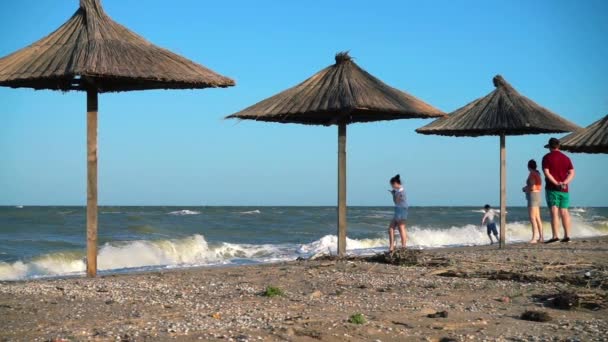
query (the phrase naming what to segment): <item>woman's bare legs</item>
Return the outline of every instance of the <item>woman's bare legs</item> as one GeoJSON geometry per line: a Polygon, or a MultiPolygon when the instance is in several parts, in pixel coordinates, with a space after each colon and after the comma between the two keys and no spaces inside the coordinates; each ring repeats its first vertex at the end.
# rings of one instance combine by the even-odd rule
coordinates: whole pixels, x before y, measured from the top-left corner
{"type": "Polygon", "coordinates": [[[538,209],[537,207],[528,207],[529,216],[529,220],[531,224],[532,232],[532,239],[528,242],[533,244],[537,242],[538,238],[537,236],[537,232],[538,230],[536,217],[538,209]]]}
{"type": "Polygon", "coordinates": [[[538,234],[538,242],[544,242],[543,226],[542,219],[540,213],[540,208],[538,207],[536,207],[536,217],[535,217],[537,224],[538,234]]]}
{"type": "Polygon", "coordinates": [[[396,224],[396,223],[393,219],[389,225],[388,229],[389,239],[389,250],[391,253],[394,249],[394,228],[396,224]]]}
{"type": "Polygon", "coordinates": [[[399,229],[402,247],[402,248],[406,248],[407,237],[406,232],[406,225],[405,221],[401,221],[400,223],[399,221],[399,229]]]}

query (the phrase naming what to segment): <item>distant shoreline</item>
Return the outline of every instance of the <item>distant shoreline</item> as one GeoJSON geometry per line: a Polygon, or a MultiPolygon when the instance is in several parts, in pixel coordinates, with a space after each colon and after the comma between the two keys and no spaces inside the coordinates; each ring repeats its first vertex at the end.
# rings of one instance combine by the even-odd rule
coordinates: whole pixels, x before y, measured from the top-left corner
{"type": "MultiPolygon", "coordinates": [[[[210,208],[219,207],[228,208],[232,207],[237,208],[271,208],[276,207],[299,208],[329,208],[336,207],[336,205],[107,205],[103,204],[98,206],[98,208],[111,207],[155,207],[178,208],[210,208]]],[[[409,208],[483,208],[483,204],[481,205],[413,205],[409,208]]],[[[0,205],[0,208],[14,208],[21,207],[25,208],[30,207],[79,207],[86,208],[86,205],[24,205],[19,204],[17,205],[0,205]]],[[[384,204],[385,205],[348,205],[349,208],[388,208],[393,206],[384,204]]],[[[573,206],[569,209],[586,208],[608,208],[608,205],[602,206],[573,206]]],[[[507,205],[507,207],[518,208],[524,208],[527,206],[522,204],[523,205],[507,205]]],[[[547,207],[541,205],[541,209],[547,207]]]]}
{"type": "MultiPolygon", "coordinates": [[[[301,260],[293,260],[289,261],[283,261],[256,263],[241,265],[243,264],[217,264],[188,266],[165,268],[150,270],[141,270],[133,269],[102,271],[100,273],[99,278],[145,275],[158,273],[187,272],[208,269],[251,267],[259,267],[297,263],[301,260]]],[[[477,251],[486,251],[495,249],[501,251],[496,244],[492,245],[462,246],[433,247],[421,248],[409,248],[409,250],[433,253],[456,253],[477,251]]],[[[37,278],[13,280],[0,280],[0,285],[4,283],[23,283],[43,281],[78,279],[84,278],[84,275],[59,275],[37,278]]],[[[516,248],[518,249],[563,246],[560,242],[547,245],[543,244],[531,244],[524,242],[507,243],[505,250],[516,248]]],[[[608,235],[579,238],[572,238],[573,243],[582,241],[605,244],[608,249],[608,235]]],[[[347,255],[346,259],[353,260],[365,260],[370,255],[356,255],[347,251],[347,255]]]]}
{"type": "MultiPolygon", "coordinates": [[[[101,207],[99,211],[101,238],[98,245],[99,271],[103,274],[113,274],[203,266],[263,264],[309,257],[336,250],[335,207],[101,207]]],[[[84,207],[38,207],[10,208],[2,207],[0,211],[0,280],[32,279],[83,274],[86,269],[85,238],[86,216],[84,207]]],[[[450,248],[457,246],[482,246],[489,243],[485,227],[480,226],[483,210],[478,207],[417,207],[411,209],[408,224],[408,247],[416,249],[450,248]]],[[[347,235],[347,248],[352,254],[367,255],[387,250],[388,243],[387,225],[393,214],[393,207],[354,207],[349,210],[349,227],[347,235]]],[[[572,213],[574,228],[571,237],[576,238],[608,235],[608,210],[600,208],[573,208],[572,213]]],[[[507,242],[512,243],[530,240],[531,235],[527,208],[509,207],[507,242]]],[[[548,237],[551,231],[549,222],[544,220],[544,235],[548,237]]]]}

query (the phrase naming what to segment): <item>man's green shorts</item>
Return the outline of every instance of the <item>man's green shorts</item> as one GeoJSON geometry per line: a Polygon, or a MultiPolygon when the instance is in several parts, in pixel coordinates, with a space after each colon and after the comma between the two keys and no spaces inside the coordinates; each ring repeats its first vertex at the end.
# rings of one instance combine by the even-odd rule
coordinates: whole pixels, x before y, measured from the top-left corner
{"type": "Polygon", "coordinates": [[[568,209],[570,200],[568,192],[556,191],[550,190],[546,190],[546,198],[547,204],[550,208],[551,207],[555,206],[562,209],[568,209]]]}

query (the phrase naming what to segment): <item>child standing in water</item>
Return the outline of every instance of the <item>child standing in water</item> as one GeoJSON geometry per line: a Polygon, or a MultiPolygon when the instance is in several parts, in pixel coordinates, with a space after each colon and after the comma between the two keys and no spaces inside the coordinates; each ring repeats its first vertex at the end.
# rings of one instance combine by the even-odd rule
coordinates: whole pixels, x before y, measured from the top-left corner
{"type": "Polygon", "coordinates": [[[408,214],[408,207],[406,195],[399,174],[398,174],[390,179],[390,184],[392,189],[388,191],[392,194],[395,207],[394,210],[394,216],[390,223],[388,230],[390,246],[388,250],[392,252],[395,248],[395,230],[399,230],[402,248],[406,248],[406,222],[408,214]]]}
{"type": "Polygon", "coordinates": [[[499,240],[496,224],[494,219],[496,215],[496,212],[492,209],[491,209],[490,205],[486,204],[484,208],[485,213],[482,219],[482,226],[485,225],[487,229],[487,233],[492,245],[494,242],[492,239],[492,234],[494,234],[497,243],[499,240]]]}

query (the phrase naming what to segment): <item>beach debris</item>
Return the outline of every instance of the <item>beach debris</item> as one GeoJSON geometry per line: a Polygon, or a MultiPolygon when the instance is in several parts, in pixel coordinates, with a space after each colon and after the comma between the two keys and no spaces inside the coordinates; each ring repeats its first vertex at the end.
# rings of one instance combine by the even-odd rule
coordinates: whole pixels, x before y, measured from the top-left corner
{"type": "Polygon", "coordinates": [[[580,299],[577,294],[566,292],[558,294],[553,298],[552,303],[554,307],[559,309],[566,310],[570,310],[574,308],[579,307],[580,303],[580,299]]]}
{"type": "Polygon", "coordinates": [[[249,337],[247,335],[241,334],[242,335],[238,335],[233,338],[238,342],[245,342],[249,340],[249,337]]]}
{"type": "Polygon", "coordinates": [[[213,313],[209,315],[210,317],[218,320],[221,319],[221,314],[218,312],[214,313],[213,313]]]}
{"type": "Polygon", "coordinates": [[[383,253],[376,254],[372,256],[365,258],[365,261],[382,263],[394,265],[407,266],[411,266],[418,265],[419,261],[419,257],[422,252],[420,250],[400,249],[383,253]]]}
{"type": "Polygon", "coordinates": [[[458,270],[449,269],[446,269],[442,270],[438,270],[432,275],[435,275],[445,277],[466,278],[471,276],[466,272],[465,272],[458,270]]]}
{"type": "Polygon", "coordinates": [[[314,299],[319,298],[323,296],[323,293],[319,290],[315,290],[317,291],[312,292],[309,297],[311,298],[309,299],[314,299]]]}
{"type": "Polygon", "coordinates": [[[440,339],[439,342],[457,342],[459,341],[455,338],[449,337],[444,337],[440,339]]]}
{"type": "Polygon", "coordinates": [[[452,322],[434,323],[431,325],[432,329],[439,330],[452,330],[452,331],[461,329],[466,328],[484,326],[488,324],[487,320],[482,319],[478,319],[474,321],[460,322],[452,322]]]}
{"type": "Polygon", "coordinates": [[[120,335],[120,341],[123,342],[128,342],[135,341],[135,339],[130,336],[131,335],[125,333],[125,334],[120,335]]]}
{"type": "Polygon", "coordinates": [[[323,251],[320,251],[309,257],[308,260],[333,260],[337,259],[337,256],[333,256],[330,249],[329,251],[329,248],[327,252],[323,251]]]}
{"type": "MultiPolygon", "coordinates": [[[[442,256],[435,256],[431,254],[425,253],[421,250],[405,249],[401,248],[394,251],[389,251],[369,256],[348,255],[340,257],[341,256],[327,254],[322,252],[314,255],[307,259],[297,258],[298,261],[308,260],[323,261],[330,261],[334,262],[338,261],[355,262],[359,261],[365,262],[405,266],[425,266],[429,267],[452,266],[456,263],[452,260],[442,256]]],[[[355,263],[351,266],[356,267],[355,263]]],[[[333,266],[335,264],[329,264],[333,266]]]]}
{"type": "Polygon", "coordinates": [[[523,313],[520,317],[523,321],[524,320],[539,322],[548,322],[552,320],[552,318],[547,312],[539,311],[532,311],[528,310],[523,313]]]}
{"type": "Polygon", "coordinates": [[[446,311],[441,311],[439,312],[438,312],[427,314],[427,317],[430,318],[447,318],[448,316],[448,312],[446,311]]]}
{"type": "MultiPolygon", "coordinates": [[[[542,274],[542,273],[518,270],[489,270],[466,268],[453,269],[442,269],[429,272],[428,275],[434,275],[444,277],[471,278],[484,278],[490,280],[513,281],[523,283],[562,283],[582,287],[591,288],[608,289],[608,271],[604,272],[597,270],[592,278],[587,278],[581,273],[564,273],[542,274]]],[[[418,264],[426,266],[423,262],[418,264]]]]}
{"type": "Polygon", "coordinates": [[[322,339],[322,333],[318,331],[310,329],[304,329],[295,329],[294,331],[296,336],[302,336],[309,337],[314,339],[318,339],[318,340],[322,339]]]}
{"type": "Polygon", "coordinates": [[[511,302],[511,298],[507,296],[503,296],[505,297],[500,298],[500,301],[503,303],[507,303],[507,304],[511,302]]]}
{"type": "Polygon", "coordinates": [[[543,295],[539,295],[533,296],[536,300],[547,303],[549,305],[555,308],[563,310],[571,310],[580,306],[581,302],[580,298],[577,294],[569,292],[560,292],[562,293],[543,295]]]}
{"type": "Polygon", "coordinates": [[[108,336],[107,332],[96,328],[94,328],[93,331],[92,336],[95,337],[104,338],[108,337],[108,336]]]}
{"type": "Polygon", "coordinates": [[[360,313],[356,313],[352,315],[351,315],[348,320],[349,323],[360,325],[366,323],[366,320],[364,315],[360,313]]]}
{"type": "Polygon", "coordinates": [[[583,293],[561,292],[561,293],[545,295],[537,295],[533,296],[534,299],[548,306],[563,310],[571,310],[579,308],[595,311],[608,306],[608,295],[594,292],[588,293],[583,293]]]}
{"type": "Polygon", "coordinates": [[[404,328],[411,329],[414,327],[409,324],[405,322],[395,321],[394,320],[390,322],[395,325],[403,326],[404,328]]]}
{"type": "Polygon", "coordinates": [[[281,289],[277,287],[273,286],[267,286],[265,290],[262,294],[263,296],[268,297],[284,296],[284,291],[281,289]]]}

